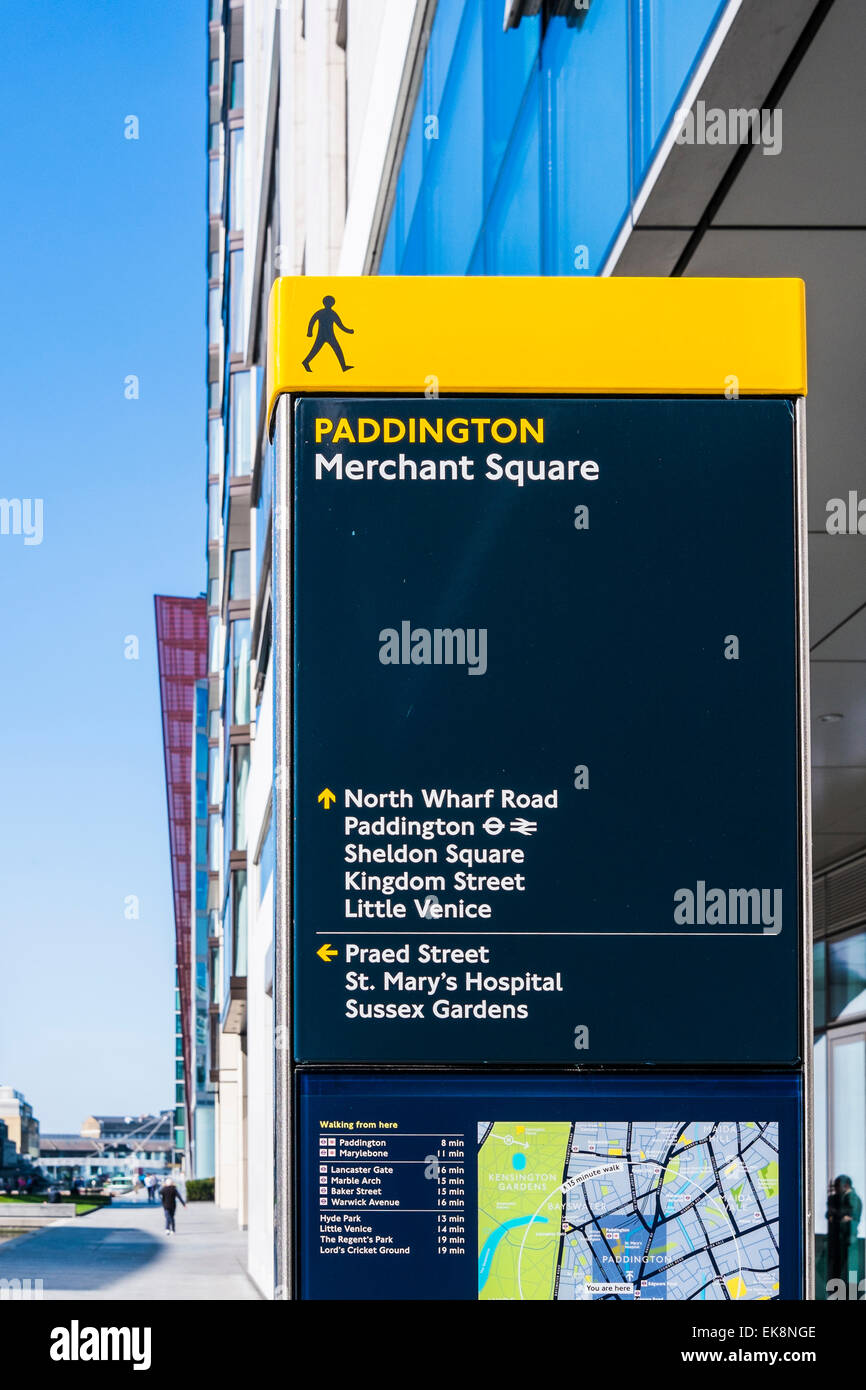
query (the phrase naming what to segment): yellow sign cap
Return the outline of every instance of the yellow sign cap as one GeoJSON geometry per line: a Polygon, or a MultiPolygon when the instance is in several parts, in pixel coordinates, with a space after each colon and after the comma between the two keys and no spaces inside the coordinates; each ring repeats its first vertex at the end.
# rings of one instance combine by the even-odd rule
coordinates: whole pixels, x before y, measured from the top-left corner
{"type": "Polygon", "coordinates": [[[269,420],[280,394],[578,394],[805,395],[806,389],[805,288],[802,280],[726,278],[368,277],[283,277],[274,282],[270,298],[267,390],[269,420]]]}

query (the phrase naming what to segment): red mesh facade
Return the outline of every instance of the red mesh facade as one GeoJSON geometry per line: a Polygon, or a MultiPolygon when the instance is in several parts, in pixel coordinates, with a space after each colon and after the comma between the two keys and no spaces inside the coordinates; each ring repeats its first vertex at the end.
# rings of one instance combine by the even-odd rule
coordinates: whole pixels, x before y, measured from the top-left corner
{"type": "Polygon", "coordinates": [[[207,676],[207,616],[205,599],[156,595],[155,604],[158,662],[162,719],[174,909],[184,1071],[187,1087],[191,1077],[191,981],[192,925],[191,921],[193,808],[192,803],[192,749],[196,682],[207,676]]]}

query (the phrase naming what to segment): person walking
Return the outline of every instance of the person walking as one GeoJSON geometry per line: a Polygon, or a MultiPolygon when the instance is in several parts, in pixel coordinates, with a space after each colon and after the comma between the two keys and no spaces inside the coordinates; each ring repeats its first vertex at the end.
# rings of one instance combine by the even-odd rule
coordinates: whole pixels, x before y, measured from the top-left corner
{"type": "Polygon", "coordinates": [[[151,1173],[147,1175],[145,1182],[148,1203],[152,1205],[155,1199],[156,1179],[155,1174],[151,1173]]]}
{"type": "Polygon", "coordinates": [[[185,1208],[186,1204],[175,1185],[173,1180],[170,1176],[162,1185],[161,1194],[161,1200],[164,1212],[165,1220],[166,1234],[176,1233],[175,1222],[176,1205],[179,1200],[185,1208]]]}

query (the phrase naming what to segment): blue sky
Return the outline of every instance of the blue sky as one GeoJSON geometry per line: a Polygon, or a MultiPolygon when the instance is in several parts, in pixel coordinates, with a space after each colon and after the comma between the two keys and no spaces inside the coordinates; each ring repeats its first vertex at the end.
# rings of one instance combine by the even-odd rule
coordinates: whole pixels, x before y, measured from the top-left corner
{"type": "Polygon", "coordinates": [[[136,1113],[173,1105],[173,925],[153,612],[154,592],[197,594],[203,587],[206,0],[29,0],[4,12],[2,184],[3,198],[0,497],[43,499],[43,543],[25,547],[22,536],[0,535],[2,661],[0,667],[0,1082],[24,1091],[46,1132],[75,1131],[88,1113],[136,1113]],[[140,920],[126,920],[123,900],[132,893],[140,899],[140,920]],[[140,377],[140,399],[124,399],[124,378],[140,377]],[[139,637],[140,660],[124,659],[124,638],[139,637]],[[124,139],[126,116],[139,117],[140,139],[124,139]]]}

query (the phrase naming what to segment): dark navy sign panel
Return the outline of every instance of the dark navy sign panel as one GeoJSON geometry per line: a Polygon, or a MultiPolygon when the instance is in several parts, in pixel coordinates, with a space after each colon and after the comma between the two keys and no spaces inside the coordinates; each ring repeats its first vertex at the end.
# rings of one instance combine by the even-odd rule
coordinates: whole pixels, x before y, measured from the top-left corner
{"type": "Polygon", "coordinates": [[[295,644],[295,1057],[318,1063],[792,1064],[799,1060],[800,991],[798,709],[793,406],[785,400],[541,399],[308,399],[296,404],[294,448],[295,644]]]}
{"type": "Polygon", "coordinates": [[[788,1300],[802,1298],[801,1081],[794,1077],[713,1077],[545,1075],[416,1075],[299,1073],[299,1296],[309,1300],[655,1301],[788,1300]]]}

